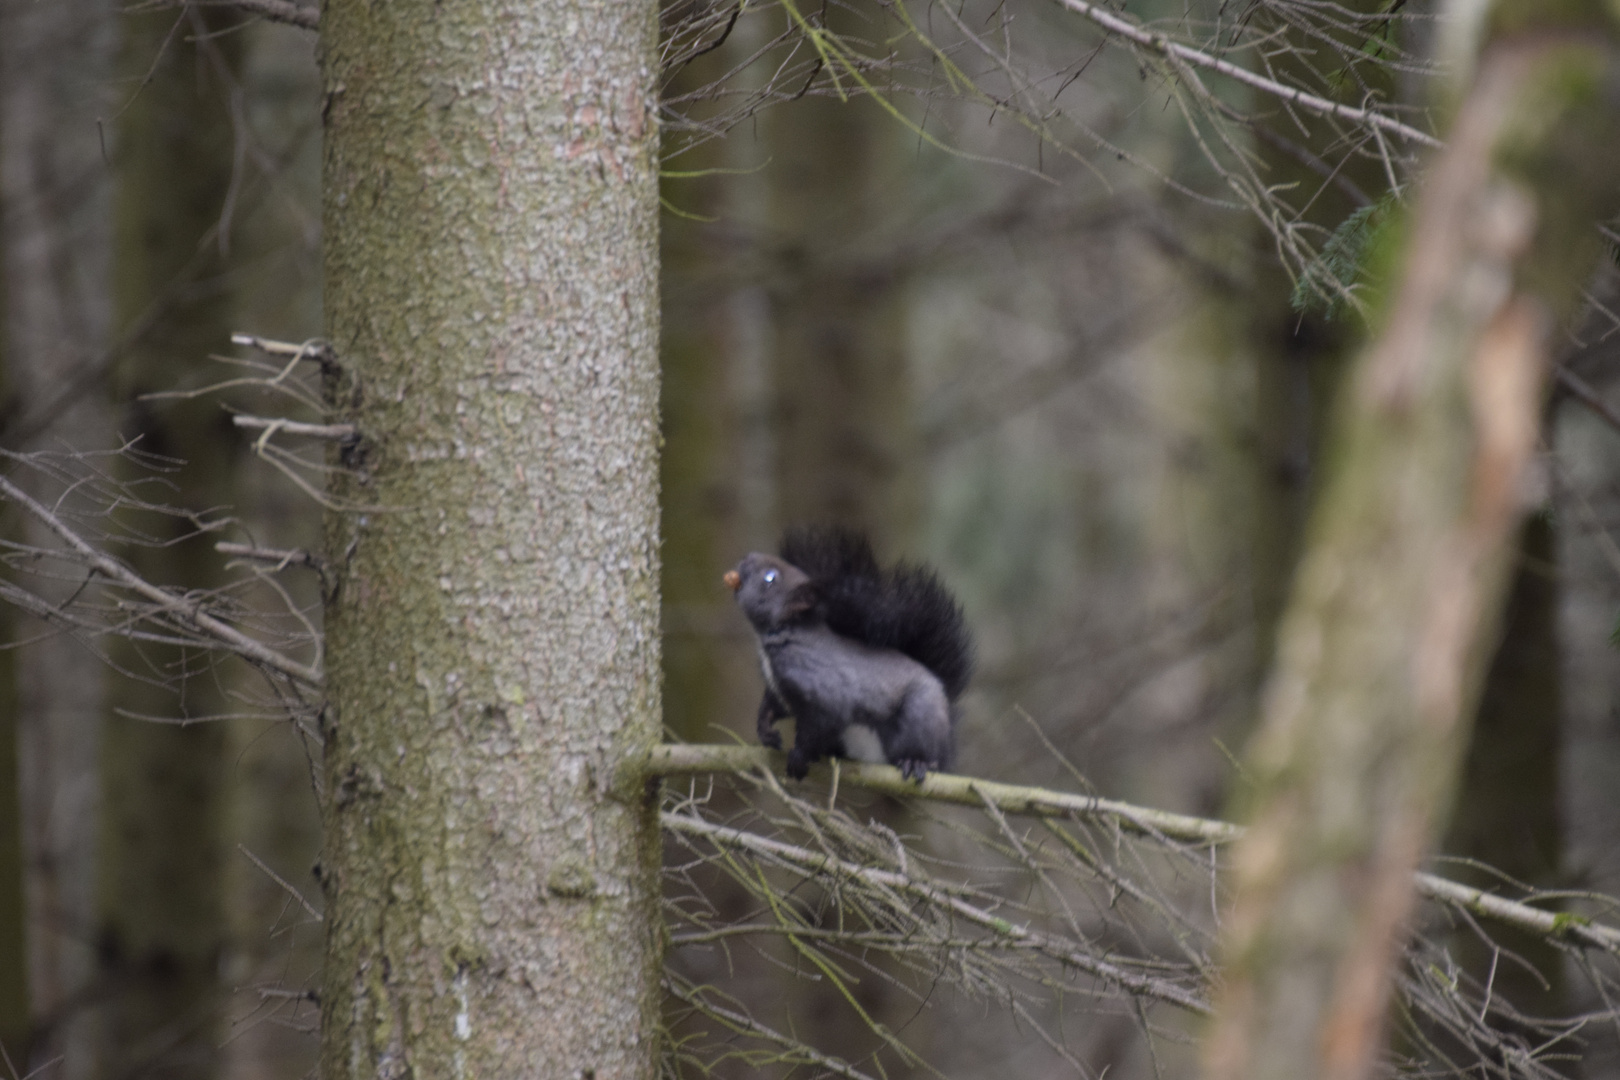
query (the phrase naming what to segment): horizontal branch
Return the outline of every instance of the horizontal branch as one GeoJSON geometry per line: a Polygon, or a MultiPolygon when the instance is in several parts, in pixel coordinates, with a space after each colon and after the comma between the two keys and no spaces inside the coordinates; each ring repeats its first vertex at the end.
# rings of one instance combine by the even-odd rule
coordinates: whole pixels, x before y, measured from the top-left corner
{"type": "Polygon", "coordinates": [[[1594,923],[1584,917],[1562,912],[1550,912],[1492,894],[1430,874],[1420,872],[1415,876],[1418,893],[1429,899],[1465,910],[1473,914],[1541,936],[1567,940],[1620,955],[1620,929],[1594,923]]]}
{"type": "Polygon", "coordinates": [[[247,415],[236,415],[231,418],[237,428],[266,431],[267,436],[280,432],[342,442],[348,442],[358,439],[358,429],[352,424],[315,424],[288,420],[247,415]]]}
{"type": "Polygon", "coordinates": [[[312,360],[319,360],[328,350],[326,344],[318,338],[302,343],[285,342],[241,332],[231,334],[232,344],[254,348],[268,355],[295,357],[312,360]]]}
{"type": "Polygon", "coordinates": [[[277,564],[277,566],[300,565],[319,570],[324,568],[324,561],[312,553],[302,549],[282,549],[257,547],[252,545],[227,542],[215,543],[215,550],[228,556],[244,558],[277,564]]]}
{"type": "MultiPolygon", "coordinates": [[[[1242,829],[1228,823],[1192,817],[1096,797],[994,782],[960,775],[931,772],[921,784],[904,779],[897,768],[842,760],[837,763],[839,783],[896,796],[916,796],[936,801],[981,807],[988,802],[1004,812],[1027,816],[1109,818],[1129,831],[1183,842],[1220,844],[1236,838],[1242,829]]],[[[695,744],[662,744],[652,752],[645,769],[659,775],[717,772],[741,773],[757,768],[780,768],[783,757],[762,747],[695,744]]],[[[822,764],[816,770],[830,776],[831,768],[822,764]]]]}
{"type": "Polygon", "coordinates": [[[1314,112],[1381,129],[1409,141],[1436,148],[1443,145],[1439,139],[1377,111],[1344,105],[1257,74],[1241,66],[1171,40],[1163,35],[1147,30],[1088,0],[1055,0],[1059,5],[1138,45],[1178,61],[1215,71],[1239,82],[1314,112]]]}
{"type": "Polygon", "coordinates": [[[312,688],[320,687],[322,677],[316,670],[291,659],[204,611],[198,601],[186,599],[151,583],[79,536],[47,508],[35,500],[4,476],[0,476],[0,495],[14,502],[61,539],[95,572],[145,598],[158,608],[225,646],[241,657],[269,668],[312,688]]]}
{"type": "MultiPolygon", "coordinates": [[[[1135,833],[1184,842],[1222,844],[1239,838],[1244,827],[1227,822],[1182,815],[1108,799],[934,772],[920,784],[905,780],[897,768],[885,765],[838,761],[837,783],[890,795],[980,807],[989,804],[1006,813],[1046,818],[1069,817],[1105,819],[1135,833]]],[[[1567,913],[1551,912],[1425,873],[1416,874],[1416,888],[1424,897],[1536,935],[1574,942],[1620,956],[1620,930],[1567,913]]],[[[664,744],[655,748],[645,761],[643,775],[680,775],[718,772],[741,774],[761,768],[780,770],[784,755],[761,747],[700,744],[664,744]]],[[[813,771],[830,779],[834,771],[827,765],[817,765],[813,771]]]]}

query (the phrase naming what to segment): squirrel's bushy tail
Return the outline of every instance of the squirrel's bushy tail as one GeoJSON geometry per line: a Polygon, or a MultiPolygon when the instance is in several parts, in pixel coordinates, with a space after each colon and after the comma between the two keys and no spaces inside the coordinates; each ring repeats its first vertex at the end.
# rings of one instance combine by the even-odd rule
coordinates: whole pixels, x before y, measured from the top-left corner
{"type": "Polygon", "coordinates": [[[806,573],[815,585],[825,622],[834,632],[875,647],[895,649],[923,664],[939,678],[950,700],[955,701],[969,684],[973,667],[973,646],[960,606],[932,569],[922,564],[898,563],[886,571],[880,566],[865,535],[840,527],[801,526],[786,530],[779,548],[780,557],[806,573]]]}

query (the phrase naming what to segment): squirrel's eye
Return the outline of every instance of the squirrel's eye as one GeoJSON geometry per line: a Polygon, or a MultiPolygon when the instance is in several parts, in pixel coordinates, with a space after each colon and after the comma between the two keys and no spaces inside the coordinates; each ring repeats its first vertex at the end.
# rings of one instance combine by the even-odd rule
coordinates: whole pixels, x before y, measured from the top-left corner
{"type": "Polygon", "coordinates": [[[763,580],[767,585],[775,583],[778,578],[778,571],[774,569],[767,569],[762,576],[763,580]]]}

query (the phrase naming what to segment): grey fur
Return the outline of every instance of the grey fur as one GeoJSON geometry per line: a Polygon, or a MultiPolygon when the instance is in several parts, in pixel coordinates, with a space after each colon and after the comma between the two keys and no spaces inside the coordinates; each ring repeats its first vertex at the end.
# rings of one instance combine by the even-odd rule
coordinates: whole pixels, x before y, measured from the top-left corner
{"type": "Polygon", "coordinates": [[[766,686],[757,721],[761,743],[780,748],[781,740],[773,725],[789,714],[796,719],[795,743],[788,756],[787,775],[801,779],[815,760],[852,751],[863,741],[851,725],[868,728],[876,737],[887,760],[910,778],[921,780],[928,770],[949,767],[952,747],[951,706],[941,680],[924,665],[897,650],[874,647],[834,633],[819,616],[814,584],[799,568],[773,556],[753,552],[736,566],[736,599],[757,633],[766,686]]]}

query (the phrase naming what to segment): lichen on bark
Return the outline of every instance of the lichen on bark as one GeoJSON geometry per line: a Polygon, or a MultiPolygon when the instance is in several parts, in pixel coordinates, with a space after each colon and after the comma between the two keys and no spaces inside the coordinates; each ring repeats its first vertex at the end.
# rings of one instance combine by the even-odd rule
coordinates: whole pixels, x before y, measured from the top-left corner
{"type": "Polygon", "coordinates": [[[334,417],[358,424],[363,443],[337,455],[326,541],[341,576],[327,615],[330,698],[326,713],[326,847],[321,864],[330,921],[322,1009],[324,1075],[512,1075],[545,1063],[548,1075],[650,1076],[657,1007],[656,821],[641,789],[615,796],[614,768],[658,740],[657,353],[656,9],[652,3],[331,5],[321,26],[327,100],[326,319],[342,369],[332,381],[334,417]]]}

